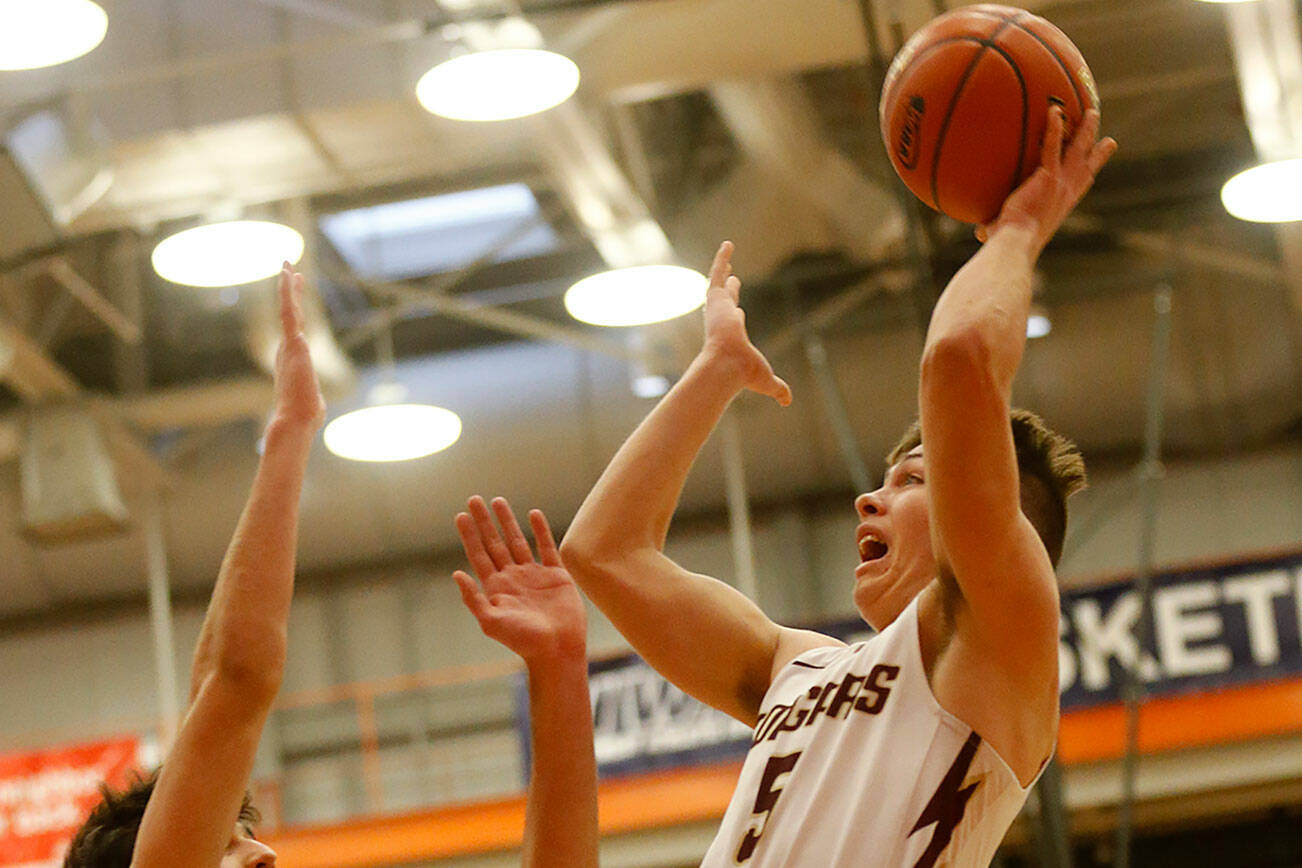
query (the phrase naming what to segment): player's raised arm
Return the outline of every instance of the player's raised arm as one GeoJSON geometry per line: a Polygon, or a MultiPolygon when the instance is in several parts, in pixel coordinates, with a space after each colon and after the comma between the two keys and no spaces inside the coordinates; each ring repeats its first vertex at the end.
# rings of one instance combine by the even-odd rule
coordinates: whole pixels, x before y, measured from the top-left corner
{"type": "Polygon", "coordinates": [[[286,658],[286,632],[293,586],[299,499],[310,446],[324,417],[324,405],[302,330],[301,299],[303,279],[285,266],[278,284],[283,336],[275,371],[276,404],[252,491],[222,565],[196,649],[190,707],[149,802],[140,826],[132,863],[135,868],[217,868],[231,843],[262,728],[280,685],[286,658]]]}
{"type": "Polygon", "coordinates": [[[498,498],[491,504],[503,531],[499,534],[482,498],[471,498],[468,512],[457,515],[456,528],[478,581],[460,570],[454,574],[464,601],[486,634],[522,657],[528,671],[532,767],[526,821],[523,865],[527,868],[595,868],[598,863],[597,778],[586,657],[586,613],[578,590],[561,561],[547,521],[539,510],[528,514],[539,552],[537,561],[506,500],[498,498]]]}
{"type": "Polygon", "coordinates": [[[947,286],[933,313],[923,355],[920,389],[922,441],[933,538],[938,557],[956,584],[980,644],[1007,665],[1012,678],[1034,685],[1051,685],[1056,709],[1057,592],[1049,556],[1019,507],[1019,476],[1009,419],[1012,383],[1024,352],[1034,264],[1040,253],[1115,150],[1113,140],[1096,141],[1100,114],[1092,110],[1067,148],[1062,148],[1065,121],[1061,110],[1053,110],[1039,168],[1008,200],[995,223],[978,231],[986,244],[947,286]]]}
{"type": "Polygon", "coordinates": [[[743,595],[721,581],[688,572],[662,553],[670,521],[693,461],[732,400],[746,388],[788,405],[792,394],[747,336],[744,314],[739,305],[740,282],[731,272],[732,244],[724,242],[713,264],[705,309],[705,343],[688,370],[621,447],[578,512],[562,543],[562,557],[581,587],[647,662],[685,691],[747,723],[753,725],[776,658],[781,656],[788,637],[794,642],[809,641],[804,634],[781,630],[743,595]]]}

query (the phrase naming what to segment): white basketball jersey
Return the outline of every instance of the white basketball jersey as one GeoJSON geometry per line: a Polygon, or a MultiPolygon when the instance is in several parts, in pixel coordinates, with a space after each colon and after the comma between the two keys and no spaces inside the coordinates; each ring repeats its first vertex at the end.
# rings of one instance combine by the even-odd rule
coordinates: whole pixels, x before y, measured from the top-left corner
{"type": "Polygon", "coordinates": [[[753,742],[719,832],[701,868],[831,868],[873,866],[912,868],[985,868],[1028,795],[1006,763],[971,728],[941,708],[932,693],[921,660],[916,599],[887,629],[865,642],[846,647],[822,647],[802,653],[777,674],[763,700],[753,742]]]}

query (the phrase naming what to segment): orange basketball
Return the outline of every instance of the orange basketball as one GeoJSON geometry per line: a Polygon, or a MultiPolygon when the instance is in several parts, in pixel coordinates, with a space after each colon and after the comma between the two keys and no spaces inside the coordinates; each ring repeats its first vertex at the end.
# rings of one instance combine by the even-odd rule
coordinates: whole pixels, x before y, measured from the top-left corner
{"type": "Polygon", "coordinates": [[[980,225],[994,220],[1005,198],[1039,166],[1041,145],[1052,104],[1061,105],[1068,119],[1068,134],[1079,126],[1086,110],[1100,106],[1095,84],[1084,58],[1064,33],[1046,20],[1018,8],[982,3],[939,16],[916,33],[898,53],[886,76],[880,106],[881,129],[893,166],[910,190],[931,207],[961,221],[980,225]]]}

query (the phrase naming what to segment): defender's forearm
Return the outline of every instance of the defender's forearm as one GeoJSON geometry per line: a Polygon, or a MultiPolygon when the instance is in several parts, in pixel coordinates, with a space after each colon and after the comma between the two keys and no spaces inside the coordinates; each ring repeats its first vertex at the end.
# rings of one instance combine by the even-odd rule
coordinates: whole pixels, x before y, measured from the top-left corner
{"type": "Polygon", "coordinates": [[[1033,269],[1039,253],[1035,232],[1019,224],[998,228],[980,251],[956,274],[942,294],[933,312],[927,334],[924,357],[948,341],[976,342],[991,365],[996,382],[1006,396],[1010,394],[1013,380],[1022,357],[1026,341],[1026,326],[1031,301],[1033,269]]]}
{"type": "Polygon", "coordinates": [[[268,425],[263,455],[248,500],[222,565],[198,641],[192,671],[191,702],[206,678],[221,671],[263,687],[273,695],[282,675],[286,653],[286,636],[293,586],[300,495],[310,448],[315,435],[315,426],[277,420],[268,425]]]}
{"type": "Polygon", "coordinates": [[[593,727],[585,658],[577,656],[567,659],[529,663],[529,683],[532,768],[527,807],[523,867],[528,868],[596,868],[598,861],[597,773],[593,742],[593,727]]]}
{"type": "Polygon", "coordinates": [[[703,353],[694,361],[685,374],[624,443],[582,505],[567,533],[561,550],[572,557],[599,557],[611,552],[627,553],[638,549],[663,547],[672,516],[693,462],[730,403],[742,389],[741,378],[725,362],[703,353]]]}

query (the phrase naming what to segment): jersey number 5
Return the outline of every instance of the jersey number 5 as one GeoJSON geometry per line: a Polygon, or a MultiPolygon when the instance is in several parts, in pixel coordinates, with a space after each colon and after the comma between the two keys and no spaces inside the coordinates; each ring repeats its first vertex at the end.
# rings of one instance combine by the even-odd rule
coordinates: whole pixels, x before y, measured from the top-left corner
{"type": "Polygon", "coordinates": [[[786,755],[771,757],[766,764],[755,801],[752,818],[736,854],[736,864],[743,864],[751,858],[764,832],[768,818],[774,808],[782,790],[782,786],[775,786],[779,778],[791,772],[802,752],[796,752],[786,755]]]}

